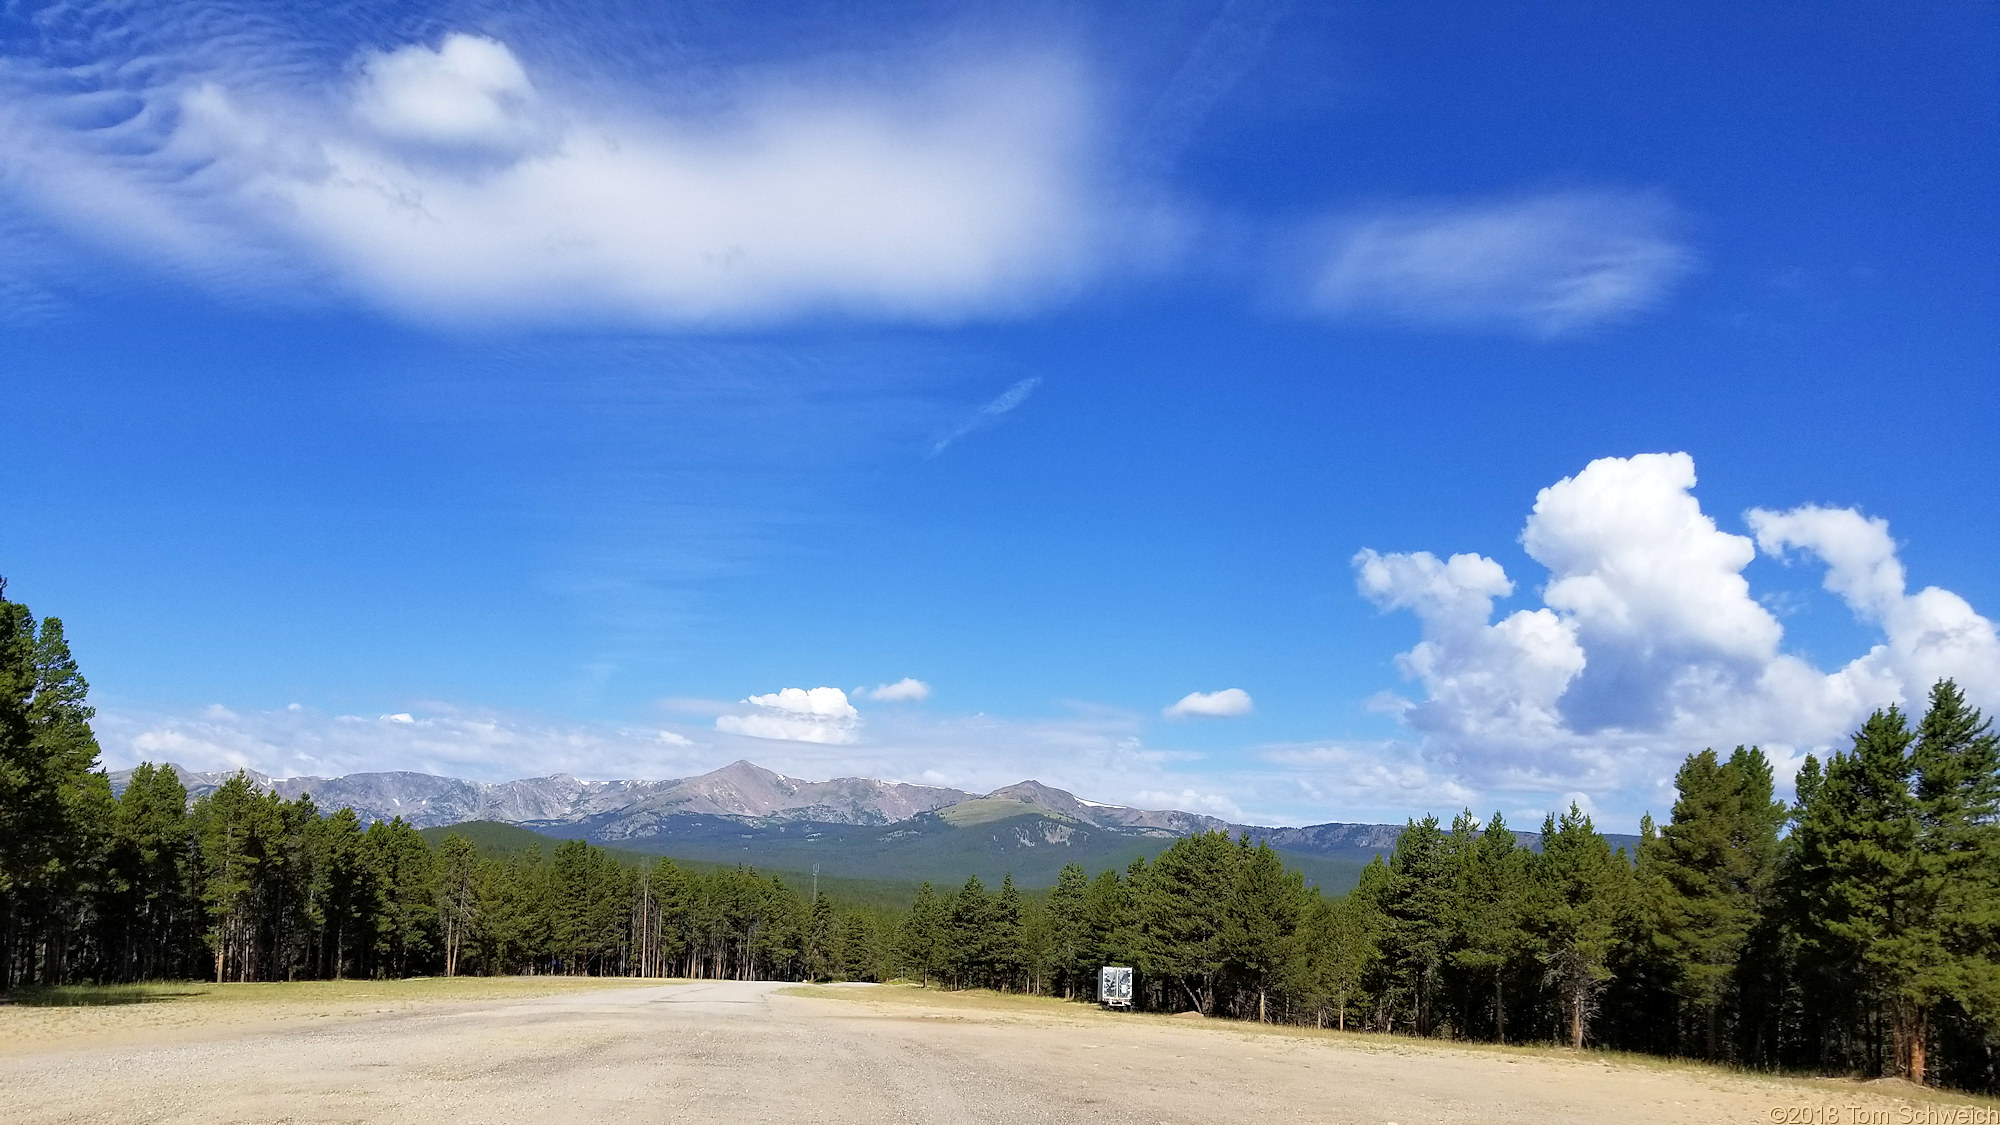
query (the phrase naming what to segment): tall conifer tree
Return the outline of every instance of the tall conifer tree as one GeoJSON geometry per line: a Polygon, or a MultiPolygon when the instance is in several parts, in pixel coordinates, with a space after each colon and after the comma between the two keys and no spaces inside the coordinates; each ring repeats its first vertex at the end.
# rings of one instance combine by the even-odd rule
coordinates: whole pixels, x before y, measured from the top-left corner
{"type": "Polygon", "coordinates": [[[1566,1036],[1573,1050],[1584,1046],[1599,992],[1611,977],[1609,968],[1619,917],[1626,906],[1631,874],[1627,861],[1595,829],[1590,818],[1574,802],[1559,820],[1550,815],[1543,826],[1543,849],[1533,867],[1537,892],[1533,907],[1541,948],[1538,953],[1559,1003],[1566,1036]]]}
{"type": "Polygon", "coordinates": [[[1444,972],[1453,951],[1457,880],[1448,838],[1433,815],[1419,821],[1411,820],[1398,838],[1379,901],[1389,927],[1384,945],[1391,986],[1410,1014],[1410,1024],[1418,1035],[1431,1035],[1438,1022],[1438,1007],[1444,984],[1444,972]]]}
{"type": "Polygon", "coordinates": [[[1458,895],[1458,924],[1460,936],[1452,959],[1490,991],[1494,1037],[1499,1043],[1507,1041],[1507,986],[1510,976],[1528,956],[1532,942],[1521,917],[1527,894],[1527,855],[1497,810],[1465,857],[1458,895]]]}

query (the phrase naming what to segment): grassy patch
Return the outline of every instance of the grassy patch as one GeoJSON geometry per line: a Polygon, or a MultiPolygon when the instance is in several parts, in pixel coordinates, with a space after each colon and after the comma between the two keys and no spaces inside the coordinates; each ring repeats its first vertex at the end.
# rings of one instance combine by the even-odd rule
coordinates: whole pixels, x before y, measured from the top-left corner
{"type": "Polygon", "coordinates": [[[662,981],[625,978],[517,977],[460,977],[448,978],[247,983],[184,982],[14,990],[0,997],[0,1051],[41,1049],[62,1045],[207,1034],[248,1027],[266,1028],[394,1013],[433,1004],[514,1000],[596,989],[656,985],[662,981]]]}
{"type": "Polygon", "coordinates": [[[363,1000],[411,1001],[497,999],[546,995],[575,990],[639,985],[659,982],[612,977],[471,977],[240,983],[182,982],[18,988],[0,995],[0,1004],[24,1007],[87,1007],[166,1002],[205,1004],[319,1004],[363,1000]]]}
{"type": "Polygon", "coordinates": [[[0,1004],[34,1008],[53,1007],[90,1007],[163,1002],[197,996],[202,987],[179,984],[151,983],[153,984],[46,986],[18,987],[9,992],[0,993],[0,1004]]]}
{"type": "Polygon", "coordinates": [[[1039,815],[1057,819],[1039,807],[1028,802],[1009,798],[975,798],[940,810],[938,814],[945,822],[957,827],[964,827],[991,823],[1021,816],[1039,815]]]}
{"type": "Polygon", "coordinates": [[[2000,1112],[2000,1099],[1885,1080],[1863,1080],[1761,1070],[1697,1060],[1600,1049],[1573,1050],[1553,1043],[1511,1044],[1419,1038],[1383,1033],[1321,1029],[1285,1024],[1262,1024],[1226,1018],[1201,1019],[1182,1014],[1107,1012],[1087,1003],[1016,993],[925,988],[906,980],[869,988],[802,986],[781,990],[785,994],[815,998],[914,1006],[940,1012],[985,1013],[1001,1017],[1034,1017],[1071,1024],[1113,1022],[1131,1025],[1198,1027],[1208,1031],[1251,1036],[1273,1036],[1318,1041],[1342,1048],[1410,1054],[1432,1051],[1472,1053],[1519,1060],[1534,1059],[1585,1066],[1633,1068],[1680,1073],[1693,1078],[1775,1083],[1799,1089],[1799,1096],[1832,1097],[1872,1096],[1936,1106],[1972,1106],[2000,1112]]]}

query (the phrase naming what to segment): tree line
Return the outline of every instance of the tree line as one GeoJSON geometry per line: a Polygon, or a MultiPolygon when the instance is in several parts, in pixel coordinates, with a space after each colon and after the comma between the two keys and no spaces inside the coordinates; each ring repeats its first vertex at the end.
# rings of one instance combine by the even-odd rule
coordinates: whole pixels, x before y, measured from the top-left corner
{"type": "Polygon", "coordinates": [[[579,839],[504,856],[484,856],[464,835],[450,834],[435,846],[400,818],[364,825],[350,808],[325,814],[306,795],[290,801],[255,788],[241,772],[192,803],[172,767],[144,764],[115,798],[102,772],[85,775],[69,865],[30,894],[7,893],[4,980],[9,985],[203,978],[222,981],[478,974],[550,974],[773,979],[877,978],[886,929],[871,911],[801,894],[779,878],[745,867],[698,871],[665,859],[637,867],[579,839]]]}
{"type": "Polygon", "coordinates": [[[242,773],[194,801],[171,766],[140,765],[117,795],[99,762],[86,687],[57,618],[40,620],[6,597],[0,581],[0,990],[21,985],[201,978],[235,981],[473,973],[552,973],[776,979],[875,978],[885,969],[888,926],[869,910],[799,893],[781,880],[748,868],[696,871],[663,859],[642,870],[580,840],[506,857],[485,857],[463,836],[448,836],[435,848],[401,818],[365,824],[351,809],[320,810],[308,795],[290,801],[254,787],[242,773]]]}
{"type": "Polygon", "coordinates": [[[142,765],[116,797],[98,763],[85,687],[56,618],[38,621],[0,591],[0,986],[195,977],[225,980],[518,972],[784,979],[895,979],[1092,999],[1100,966],[1133,965],[1141,1008],[1426,1036],[1591,1045],[1831,1073],[1893,1074],[1971,1089],[2000,1090],[2000,751],[1988,723],[1950,680],[1937,684],[1915,725],[1894,706],[1871,715],[1844,751],[1802,764],[1793,805],[1775,799],[1772,765],[1757,747],[1687,757],[1667,824],[1644,820],[1636,854],[1613,848],[1579,807],[1544,820],[1539,849],[1524,848],[1501,817],[1413,820],[1347,895],[1325,896],[1266,845],[1217,833],[1190,835],[1118,872],[1067,867],[1046,894],[970,880],[946,892],[925,883],[900,917],[834,902],[748,868],[697,871],[668,860],[632,866],[581,840],[504,857],[484,856],[462,835],[432,845],[401,819],[372,823],[258,790],[241,775],[192,802],[171,767],[142,765]]]}
{"type": "Polygon", "coordinates": [[[1677,796],[1665,826],[1645,817],[1635,855],[1612,847],[1578,806],[1543,821],[1539,849],[1523,847],[1502,817],[1410,820],[1390,855],[1373,860],[1350,893],[1332,898],[1315,891],[1268,846],[1214,832],[1180,838],[1157,857],[1090,877],[1076,864],[1064,869],[1045,904],[1022,909],[1009,885],[993,897],[976,879],[941,897],[927,884],[899,927],[897,971],[951,987],[987,986],[1092,998],[1099,966],[1132,965],[1140,1007],[1457,1039],[1561,1042],[1827,1073],[1889,1074],[1969,1089],[2000,1090],[2000,749],[1988,723],[1951,681],[1939,682],[1915,726],[1894,706],[1872,714],[1844,752],[1803,761],[1794,805],[1775,799],[1772,765],[1757,747],[1689,755],[1675,777],[1677,796]]]}

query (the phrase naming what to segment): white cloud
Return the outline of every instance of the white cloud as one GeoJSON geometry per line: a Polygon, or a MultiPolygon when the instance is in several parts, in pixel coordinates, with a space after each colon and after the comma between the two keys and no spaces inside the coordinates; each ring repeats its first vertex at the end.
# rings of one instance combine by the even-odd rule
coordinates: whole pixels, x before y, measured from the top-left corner
{"type": "Polygon", "coordinates": [[[905,677],[893,683],[879,685],[872,689],[857,689],[856,697],[886,703],[923,702],[931,693],[931,687],[923,681],[910,677],[905,677]]]}
{"type": "Polygon", "coordinates": [[[1404,676],[1422,682],[1428,691],[1426,701],[1397,708],[1416,729],[1449,738],[1478,738],[1504,728],[1517,742],[1547,737],[1562,728],[1557,703],[1585,664],[1572,627],[1547,609],[1519,611],[1491,625],[1492,600],[1512,594],[1513,586],[1498,563],[1478,555],[1460,554],[1442,562],[1427,552],[1382,555],[1366,548],[1353,558],[1359,590],[1382,610],[1410,609],[1423,625],[1424,640],[1397,659],[1404,676]]]}
{"type": "Polygon", "coordinates": [[[1228,688],[1213,692],[1192,692],[1162,711],[1165,717],[1179,719],[1194,717],[1239,717],[1251,713],[1254,706],[1251,696],[1244,690],[1237,688],[1228,688]]]}
{"type": "Polygon", "coordinates": [[[1317,311],[1338,315],[1373,316],[1414,323],[1509,328],[1540,336],[1558,336],[1629,315],[1655,305],[1693,265],[1693,255],[1673,237],[1674,210],[1652,194],[1609,191],[1566,191],[1454,206],[1393,209],[1336,221],[1311,272],[1309,302],[1317,311]]]}
{"type": "Polygon", "coordinates": [[[1953,678],[1975,698],[2000,701],[2000,641],[1993,621],[1979,614],[1958,594],[1933,586],[1908,594],[1905,573],[1884,519],[1866,517],[1851,509],[1832,509],[1809,505],[1783,512],[1754,509],[1746,516],[1763,551],[1781,558],[1795,548],[1817,556],[1828,565],[1824,587],[1842,598],[1859,619],[1881,628],[1884,641],[1840,670],[1836,677],[1854,694],[1896,692],[1894,697],[1908,703],[1921,697],[1922,689],[1942,678],[1953,678]]]}
{"type": "Polygon", "coordinates": [[[787,688],[775,693],[750,696],[745,702],[791,714],[845,721],[858,718],[858,713],[840,689],[828,687],[809,689],[787,688]]]}
{"type": "Polygon", "coordinates": [[[1204,814],[1238,822],[1242,821],[1245,815],[1241,807],[1228,797],[1212,792],[1200,792],[1190,787],[1178,791],[1142,790],[1135,796],[1139,807],[1160,810],[1177,810],[1204,814]]]}
{"type": "Polygon", "coordinates": [[[1413,813],[1443,812],[1469,806],[1478,795],[1464,784],[1429,767],[1406,746],[1390,743],[1361,745],[1321,744],[1267,746],[1257,753],[1261,759],[1288,769],[1282,780],[1296,786],[1305,798],[1321,806],[1342,810],[1344,820],[1373,816],[1398,821],[1413,813]]]}
{"type": "Polygon", "coordinates": [[[1757,540],[1721,530],[1694,498],[1695,464],[1685,453],[1601,459],[1540,493],[1520,539],[1530,556],[1549,571],[1541,605],[1493,619],[1493,600],[1513,595],[1514,585],[1497,562],[1477,555],[1382,554],[1366,549],[1354,558],[1359,591],[1383,609],[1410,609],[1424,635],[1397,663],[1424,693],[1394,707],[1420,736],[1425,759],[1477,789],[1570,796],[1660,786],[1679,756],[1702,747],[1760,742],[1783,763],[1839,741],[1875,706],[1919,701],[1937,678],[1953,676],[1985,707],[2000,703],[2000,647],[1992,624],[1955,594],[1934,588],[1908,595],[1886,523],[1840,508],[1748,513],[1757,540]],[[1769,554],[1806,549],[1829,563],[1826,586],[1844,598],[1858,619],[1883,630],[1883,643],[1840,669],[1825,673],[1783,648],[1783,626],[1755,599],[1743,572],[1760,546],[1769,554]]]}
{"type": "Polygon", "coordinates": [[[395,713],[380,715],[380,721],[407,725],[416,722],[410,713],[395,713]]]}
{"type": "MultiPolygon", "coordinates": [[[[235,719],[216,720],[201,713],[165,714],[106,709],[95,723],[107,764],[118,769],[144,760],[171,761],[196,769],[250,768],[275,776],[334,776],[354,772],[410,770],[491,782],[561,772],[588,779],[649,779],[694,775],[743,757],[791,777],[869,777],[948,786],[981,793],[1031,777],[1092,800],[1137,807],[1143,794],[1195,794],[1201,810],[1227,812],[1229,802],[1283,810],[1262,814],[1259,823],[1310,820],[1317,811],[1296,802],[1300,789],[1285,782],[1199,770],[1200,756],[1146,746],[1138,737],[1144,717],[1126,711],[1089,707],[1072,716],[1022,721],[983,715],[937,715],[902,707],[876,715],[848,741],[742,740],[726,732],[704,740],[679,731],[576,722],[430,703],[424,717],[403,725],[331,715],[308,708],[233,712],[235,719]]],[[[802,705],[770,707],[773,716],[813,716],[811,692],[802,705]]],[[[821,717],[839,718],[838,700],[821,695],[821,717]]],[[[785,700],[783,691],[762,698],[785,700]]]]}
{"type": "MultiPolygon", "coordinates": [[[[159,77],[136,96],[140,112],[115,125],[78,128],[81,96],[56,80],[58,63],[23,64],[0,78],[0,131],[9,141],[11,187],[18,202],[78,237],[239,292],[325,290],[330,283],[405,315],[448,321],[615,321],[660,326],[758,323],[824,313],[937,321],[998,314],[1063,296],[1115,256],[1114,246],[1146,241],[1158,209],[1131,209],[1113,200],[1096,166],[1094,99],[1078,68],[1056,55],[935,58],[930,68],[871,82],[818,80],[803,75],[713,85],[701,110],[662,111],[645,90],[607,96],[593,76],[533,73],[507,43],[462,33],[361,58],[350,79],[315,91],[292,72],[257,70],[254,51],[221,64],[185,65],[187,77],[159,77]]],[[[126,74],[174,75],[170,59],[121,71],[121,59],[103,61],[99,70],[126,74]]]]}
{"type": "Polygon", "coordinates": [[[751,696],[743,701],[754,708],[750,713],[718,715],[714,725],[718,731],[763,739],[829,744],[851,743],[857,740],[861,717],[841,689],[829,687],[817,687],[811,689],[787,688],[775,693],[751,696]]]}
{"type": "Polygon", "coordinates": [[[1331,820],[1400,821],[1412,812],[1453,809],[1472,801],[1470,788],[1398,744],[1266,747],[1223,759],[1144,743],[1145,715],[1121,709],[1077,705],[1070,715],[1024,720],[899,708],[872,713],[850,742],[750,739],[731,734],[561,720],[430,702],[410,724],[328,714],[304,706],[258,711],[238,707],[227,720],[196,710],[168,714],[105,709],[94,724],[110,768],[164,760],[203,770],[248,768],[274,776],[335,776],[358,772],[406,770],[492,782],[561,772],[592,780],[689,777],[744,757],[788,776],[801,778],[872,777],[983,792],[1031,778],[1094,801],[1127,807],[1180,808],[1253,824],[1305,824],[1331,820]]]}
{"type": "Polygon", "coordinates": [[[1652,729],[1671,719],[1676,706],[1695,706],[1693,694],[1743,691],[1776,655],[1783,627],[1752,595],[1741,572],[1756,556],[1753,540],[1721,531],[1694,499],[1695,471],[1692,457],[1681,453],[1599,459],[1574,476],[1541,491],[1521,539],[1530,556],[1551,572],[1542,600],[1571,625],[1590,660],[1562,701],[1571,726],[1587,731],[1605,728],[1652,729]]]}
{"type": "Polygon", "coordinates": [[[534,138],[535,91],[523,67],[506,46],[494,40],[461,34],[447,35],[437,50],[414,44],[367,58],[352,95],[352,112],[357,120],[380,136],[412,144],[518,153],[534,138]]]}
{"type": "Polygon", "coordinates": [[[487,782],[564,772],[587,778],[653,778],[683,776],[716,753],[676,732],[601,724],[557,722],[534,716],[459,708],[440,703],[426,705],[426,718],[404,721],[332,715],[296,703],[266,711],[204,709],[185,715],[101,709],[94,722],[108,767],[121,768],[149,759],[203,770],[249,768],[274,776],[336,776],[353,772],[408,770],[487,782]]]}

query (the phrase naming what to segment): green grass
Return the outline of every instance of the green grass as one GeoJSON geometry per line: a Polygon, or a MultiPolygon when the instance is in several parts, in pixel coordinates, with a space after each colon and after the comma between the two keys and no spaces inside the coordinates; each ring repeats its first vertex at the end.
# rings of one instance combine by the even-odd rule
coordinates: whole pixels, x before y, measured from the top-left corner
{"type": "Polygon", "coordinates": [[[1007,798],[977,798],[955,804],[939,811],[939,818],[956,827],[968,827],[992,823],[1022,816],[1049,815],[1037,806],[1025,801],[1007,798]]]}
{"type": "Polygon", "coordinates": [[[430,1004],[517,1000],[572,992],[662,983],[629,978],[539,977],[477,977],[242,983],[184,982],[16,989],[0,994],[0,1055],[17,1050],[45,1049],[64,1042],[83,1043],[139,1036],[175,1038],[232,1027],[299,1023],[408,1010],[430,1004]]]}
{"type": "Polygon", "coordinates": [[[19,986],[7,992],[0,992],[0,1003],[24,1007],[90,1007],[163,1002],[202,996],[202,987],[176,983],[150,983],[146,984],[111,985],[19,986]]]}

